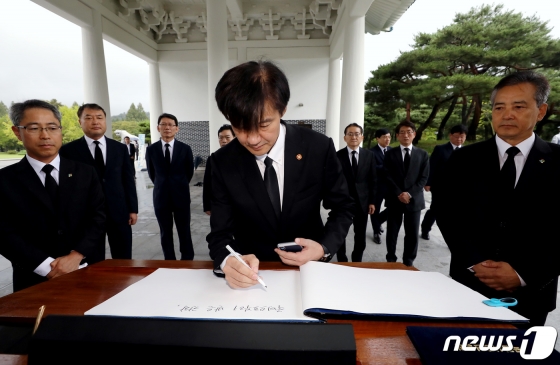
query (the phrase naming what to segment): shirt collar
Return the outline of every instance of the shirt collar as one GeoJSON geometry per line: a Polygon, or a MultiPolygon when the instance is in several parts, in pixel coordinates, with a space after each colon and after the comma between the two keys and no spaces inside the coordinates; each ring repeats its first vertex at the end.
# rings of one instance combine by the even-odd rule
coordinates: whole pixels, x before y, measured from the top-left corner
{"type": "MultiPolygon", "coordinates": [[[[29,163],[33,169],[37,174],[42,171],[43,167],[47,164],[33,158],[28,155],[24,156],[26,157],[29,163]]],[[[57,155],[49,164],[53,166],[57,171],[60,171],[60,158],[58,154],[57,155]]]]}
{"type": "MultiPolygon", "coordinates": [[[[533,146],[535,139],[535,134],[532,132],[531,136],[515,146],[521,151],[522,155],[526,158],[530,151],[533,146]]],[[[507,158],[506,153],[508,148],[513,146],[506,142],[497,135],[496,136],[496,142],[499,154],[504,158],[507,158]]]]}
{"type": "Polygon", "coordinates": [[[404,150],[404,148],[409,148],[410,151],[412,151],[412,147],[414,146],[411,145],[407,147],[406,147],[401,144],[400,147],[401,148],[401,152],[405,151],[404,150]]]}
{"type": "MultiPolygon", "coordinates": [[[[95,140],[85,135],[84,136],[84,137],[86,141],[88,146],[90,146],[95,140]]],[[[97,140],[98,142],[99,140],[100,145],[105,146],[106,146],[106,142],[104,134],[102,137],[97,140]]]]}
{"type": "Polygon", "coordinates": [[[359,156],[359,147],[354,150],[348,146],[347,147],[348,152],[350,155],[353,151],[357,151],[356,152],[359,156]]]}
{"type": "Polygon", "coordinates": [[[388,147],[382,147],[381,145],[377,144],[377,145],[382,151],[386,149],[388,147]]]}
{"type": "Polygon", "coordinates": [[[169,144],[170,148],[173,148],[175,140],[175,139],[170,140],[172,141],[166,142],[162,140],[161,139],[162,145],[165,149],[165,144],[169,144]]]}
{"type": "Polygon", "coordinates": [[[453,149],[460,148],[461,148],[461,145],[457,146],[450,142],[448,142],[452,145],[453,149]]]}

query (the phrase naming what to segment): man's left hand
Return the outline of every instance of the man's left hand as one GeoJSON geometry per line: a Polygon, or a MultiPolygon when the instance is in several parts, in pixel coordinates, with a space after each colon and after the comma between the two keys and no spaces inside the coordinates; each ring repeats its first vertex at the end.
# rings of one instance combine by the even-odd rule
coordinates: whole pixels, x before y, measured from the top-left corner
{"type": "Polygon", "coordinates": [[[320,259],[324,256],[324,251],[322,245],[313,240],[301,238],[296,238],[295,242],[303,248],[301,252],[287,252],[276,248],[275,251],[280,257],[283,263],[293,266],[300,266],[310,261],[315,261],[320,259]]]}
{"type": "Polygon", "coordinates": [[[368,209],[368,213],[369,215],[374,214],[375,210],[375,206],[372,204],[370,204],[368,209]]]}
{"type": "Polygon", "coordinates": [[[129,215],[129,219],[128,224],[131,225],[135,225],[137,221],[137,213],[130,213],[129,215]]]}
{"type": "Polygon", "coordinates": [[[473,266],[473,270],[475,271],[475,276],[483,283],[493,289],[501,291],[506,290],[510,291],[522,285],[516,272],[508,262],[498,262],[491,260],[487,260],[473,266]]]}

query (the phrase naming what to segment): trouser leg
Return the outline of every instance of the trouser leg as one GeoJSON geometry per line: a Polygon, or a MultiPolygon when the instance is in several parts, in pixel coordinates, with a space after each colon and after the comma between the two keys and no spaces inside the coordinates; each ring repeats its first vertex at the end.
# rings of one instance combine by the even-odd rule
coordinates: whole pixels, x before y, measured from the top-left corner
{"type": "Polygon", "coordinates": [[[362,258],[366,245],[366,231],[368,219],[368,214],[366,213],[360,212],[355,214],[353,221],[354,229],[354,248],[352,254],[352,262],[361,262],[362,258]]]}
{"type": "Polygon", "coordinates": [[[177,230],[180,243],[181,260],[193,260],[194,256],[193,242],[192,241],[190,226],[191,214],[189,205],[188,209],[175,210],[174,215],[175,226],[177,230]]]}
{"type": "Polygon", "coordinates": [[[420,221],[420,215],[421,211],[417,211],[413,212],[404,212],[404,225],[405,233],[404,242],[403,263],[408,266],[412,266],[413,262],[417,255],[418,241],[418,237],[420,221]]]}
{"type": "Polygon", "coordinates": [[[160,208],[155,210],[156,218],[157,218],[160,230],[161,245],[162,247],[165,260],[176,260],[174,248],[173,237],[173,214],[171,209],[160,208]]]}
{"type": "Polygon", "coordinates": [[[402,224],[403,216],[402,208],[398,207],[389,207],[387,214],[387,235],[386,239],[387,253],[386,258],[388,262],[396,262],[397,258],[396,253],[395,255],[398,235],[400,228],[402,224]]]}

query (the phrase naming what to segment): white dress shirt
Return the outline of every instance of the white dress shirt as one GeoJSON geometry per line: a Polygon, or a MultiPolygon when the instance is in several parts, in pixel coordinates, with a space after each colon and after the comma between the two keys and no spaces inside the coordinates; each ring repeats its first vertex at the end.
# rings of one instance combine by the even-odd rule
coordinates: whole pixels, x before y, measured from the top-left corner
{"type": "MultiPolygon", "coordinates": [[[[107,149],[106,137],[102,136],[101,138],[97,140],[99,142],[99,146],[101,150],[103,157],[105,165],[106,165],[107,155],[106,151],[107,149]]],[[[95,146],[96,148],[95,140],[85,135],[84,136],[91,154],[94,159],[95,159],[95,146]]]]}
{"type": "MultiPolygon", "coordinates": [[[[31,166],[38,176],[41,181],[43,185],[45,185],[46,173],[42,171],[43,168],[46,164],[33,158],[28,155],[24,156],[26,157],[31,166]]],[[[44,277],[52,270],[50,265],[55,259],[51,257],[47,257],[36,269],[35,267],[34,273],[44,277]]],[[[59,184],[60,158],[58,154],[49,164],[54,167],[50,174],[53,177],[57,184],[59,184]]],[[[87,266],[87,262],[79,267],[80,268],[87,266]]]]}
{"type": "MultiPolygon", "coordinates": [[[[33,158],[28,155],[24,156],[26,157],[29,163],[38,176],[41,181],[43,185],[45,185],[46,173],[42,171],[43,168],[46,164],[33,158]]],[[[60,158],[58,154],[49,164],[55,168],[51,171],[50,175],[53,177],[57,184],[59,183],[59,176],[60,158]]]]}
{"type": "Polygon", "coordinates": [[[355,157],[358,164],[359,162],[359,147],[354,150],[347,146],[348,155],[349,157],[351,167],[352,165],[352,152],[354,151],[356,152],[355,157]]]}
{"type": "Polygon", "coordinates": [[[268,153],[260,156],[255,156],[258,166],[264,181],[264,174],[266,166],[265,167],[264,161],[267,156],[273,160],[272,166],[273,166],[276,172],[277,177],[280,196],[280,203],[282,208],[283,199],[284,177],[284,153],[285,147],[286,127],[282,124],[280,124],[280,130],[278,138],[274,145],[268,153]]]}
{"type": "Polygon", "coordinates": [[[162,144],[162,148],[163,154],[165,157],[166,148],[165,144],[169,144],[170,161],[172,161],[173,151],[175,139],[170,140],[172,141],[166,142],[163,139],[161,140],[162,144]]]}
{"type": "Polygon", "coordinates": [[[402,145],[400,145],[402,157],[404,162],[404,158],[406,154],[406,150],[405,152],[404,148],[408,148],[409,150],[409,154],[411,157],[412,153],[412,146],[413,148],[412,143],[410,146],[406,147],[402,145]]]}
{"type": "MultiPolygon", "coordinates": [[[[528,155],[534,144],[535,138],[534,132],[530,137],[515,146],[521,151],[514,157],[514,161],[516,169],[516,174],[515,187],[519,179],[519,178],[527,159],[528,155]]],[[[512,145],[506,142],[496,135],[496,142],[498,150],[500,165],[500,169],[502,168],[508,156],[506,152],[512,145]]]]}
{"type": "Polygon", "coordinates": [[[384,156],[387,151],[387,147],[381,147],[378,143],[377,145],[382,152],[384,156]]]}

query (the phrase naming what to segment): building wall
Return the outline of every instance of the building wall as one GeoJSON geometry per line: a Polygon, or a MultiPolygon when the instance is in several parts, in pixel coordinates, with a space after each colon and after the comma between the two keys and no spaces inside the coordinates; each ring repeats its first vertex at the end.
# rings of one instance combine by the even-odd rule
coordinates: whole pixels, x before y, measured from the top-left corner
{"type": "MultiPolygon", "coordinates": [[[[206,61],[163,62],[159,61],[163,111],[175,115],[180,121],[177,139],[189,144],[193,150],[193,155],[202,157],[204,166],[209,154],[209,139],[216,136],[209,136],[208,125],[208,86],[207,82],[208,72],[206,61]]],[[[290,85],[291,96],[284,119],[291,124],[311,124],[313,129],[321,133],[325,133],[326,107],[328,83],[328,71],[329,63],[328,58],[312,58],[308,59],[286,59],[272,60],[283,70],[287,77],[290,85]]],[[[230,68],[238,64],[237,60],[230,60],[230,68]]]]}

